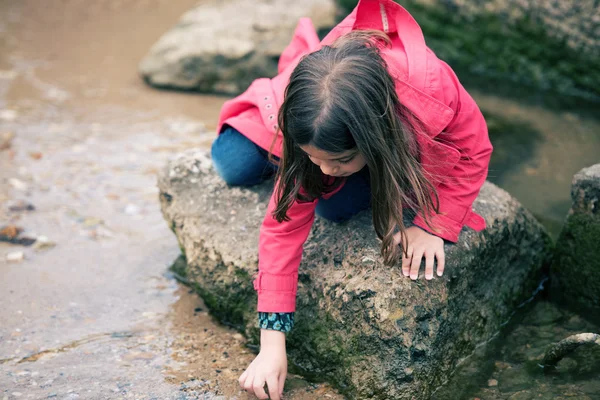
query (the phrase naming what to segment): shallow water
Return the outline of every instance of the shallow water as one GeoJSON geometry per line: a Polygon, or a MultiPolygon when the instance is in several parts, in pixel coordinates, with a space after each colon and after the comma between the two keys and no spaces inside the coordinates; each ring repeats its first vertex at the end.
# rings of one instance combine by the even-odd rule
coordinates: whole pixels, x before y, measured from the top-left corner
{"type": "MultiPolygon", "coordinates": [[[[213,138],[218,111],[225,98],[154,90],[145,86],[136,74],[137,63],[160,34],[174,24],[180,14],[196,2],[192,0],[114,0],[99,2],[80,0],[55,0],[42,3],[31,0],[4,0],[0,6],[0,138],[9,133],[15,135],[6,149],[0,150],[0,225],[13,224],[24,228],[26,237],[47,236],[56,246],[44,250],[0,243],[0,398],[99,398],[174,399],[197,398],[246,398],[237,386],[237,378],[254,357],[240,335],[211,321],[203,302],[169,275],[168,266],[180,254],[176,240],[159,214],[155,173],[173,153],[192,147],[208,147],[213,138]],[[10,211],[20,200],[33,204],[34,211],[10,211]],[[6,254],[23,251],[23,262],[7,262],[6,254]]],[[[490,121],[496,152],[489,177],[516,195],[526,206],[549,221],[550,228],[560,222],[568,209],[570,176],[580,168],[600,161],[600,125],[584,107],[556,109],[545,99],[520,94],[521,101],[485,93],[501,91],[476,82],[477,90],[471,90],[490,121]]],[[[461,396],[497,399],[515,391],[504,386],[525,377],[504,371],[527,371],[527,381],[539,380],[539,373],[527,363],[546,343],[590,326],[570,322],[579,318],[539,302],[543,314],[562,316],[537,325],[521,322],[489,349],[487,368],[470,371],[459,379],[473,383],[461,396]],[[509,349],[527,348],[527,343],[536,350],[521,358],[509,349]],[[497,390],[487,384],[488,379],[498,380],[497,390]]],[[[595,385],[589,383],[589,373],[576,369],[543,382],[558,396],[568,396],[561,385],[574,386],[573,393],[591,398],[595,385]]],[[[299,377],[290,376],[285,386],[289,399],[342,398],[326,385],[311,384],[299,377]]]]}
{"type": "MultiPolygon", "coordinates": [[[[167,268],[179,254],[177,242],[163,219],[158,204],[156,172],[172,154],[193,147],[208,147],[214,136],[217,113],[225,98],[156,91],[145,86],[136,74],[137,63],[159,35],[175,23],[180,14],[196,3],[192,0],[162,1],[135,0],[94,2],[75,0],[45,2],[14,0],[0,4],[0,138],[15,136],[0,149],[0,227],[11,223],[24,229],[23,235],[34,238],[44,234],[55,246],[39,250],[0,242],[0,398],[119,399],[186,399],[247,398],[236,380],[254,357],[241,335],[212,321],[202,301],[170,276],[167,268]],[[21,200],[33,205],[34,210],[11,211],[21,200]],[[6,255],[23,251],[22,262],[7,262],[6,255]]],[[[290,376],[288,387],[291,399],[337,397],[326,385],[310,384],[298,377],[290,376]]]]}
{"type": "Polygon", "coordinates": [[[548,346],[572,335],[586,332],[599,333],[600,328],[587,321],[581,317],[558,307],[554,304],[546,301],[536,301],[519,310],[502,333],[486,346],[480,348],[469,358],[463,362],[447,386],[439,390],[433,398],[437,400],[472,399],[498,400],[503,399],[576,399],[583,400],[600,399],[600,346],[594,344],[581,346],[560,361],[555,371],[549,371],[540,365],[548,346]]]}

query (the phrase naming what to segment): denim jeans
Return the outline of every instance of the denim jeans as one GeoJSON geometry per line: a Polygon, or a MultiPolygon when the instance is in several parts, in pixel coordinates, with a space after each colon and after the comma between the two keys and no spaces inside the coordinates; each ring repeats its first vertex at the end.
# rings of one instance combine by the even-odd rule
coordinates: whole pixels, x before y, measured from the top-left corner
{"type": "MultiPolygon", "coordinates": [[[[274,175],[278,167],[268,161],[268,152],[258,146],[232,127],[227,127],[215,140],[212,145],[211,152],[214,167],[219,175],[231,186],[251,186],[260,183],[274,175]]],[[[316,209],[317,215],[335,222],[341,222],[349,219],[354,215],[370,207],[371,193],[368,167],[364,167],[362,170],[349,176],[344,186],[335,194],[328,199],[319,199],[316,209]]]]}

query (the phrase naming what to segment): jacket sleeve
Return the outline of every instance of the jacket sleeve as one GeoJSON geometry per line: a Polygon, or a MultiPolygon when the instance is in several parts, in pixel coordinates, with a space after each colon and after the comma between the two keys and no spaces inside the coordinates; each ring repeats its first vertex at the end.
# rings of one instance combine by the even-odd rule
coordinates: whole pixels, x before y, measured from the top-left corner
{"type": "Polygon", "coordinates": [[[272,215],[276,201],[273,193],[271,198],[260,230],[258,256],[258,274],[253,283],[258,293],[258,299],[257,312],[294,312],[295,308],[298,278],[298,268],[302,258],[303,246],[310,232],[315,216],[315,210],[318,199],[311,202],[294,202],[287,214],[290,220],[279,223],[272,215]]]}
{"type": "Polygon", "coordinates": [[[485,229],[485,222],[483,218],[472,211],[471,207],[487,177],[488,167],[493,148],[489,139],[487,125],[481,112],[476,103],[463,87],[454,73],[446,63],[440,61],[442,70],[442,82],[447,104],[455,111],[454,117],[444,131],[434,139],[458,150],[460,154],[460,159],[437,187],[439,213],[429,216],[431,224],[435,229],[430,229],[425,222],[423,215],[418,214],[414,220],[414,224],[442,238],[452,242],[457,242],[462,227],[466,225],[476,230],[485,229]]]}

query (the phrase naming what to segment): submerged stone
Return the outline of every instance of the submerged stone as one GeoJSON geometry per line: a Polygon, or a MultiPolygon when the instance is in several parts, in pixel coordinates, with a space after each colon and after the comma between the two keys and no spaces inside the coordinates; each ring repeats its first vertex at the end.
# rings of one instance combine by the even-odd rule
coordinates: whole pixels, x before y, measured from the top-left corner
{"type": "Polygon", "coordinates": [[[555,257],[552,267],[552,282],[553,294],[559,302],[569,305],[594,322],[600,322],[600,259],[599,255],[600,241],[600,163],[588,168],[584,168],[574,176],[571,189],[572,205],[556,245],[555,257]]]}
{"type": "MultiPolygon", "coordinates": [[[[287,348],[291,371],[302,372],[309,377],[334,383],[348,398],[399,399],[425,399],[448,380],[458,363],[495,335],[520,304],[531,296],[540,283],[549,254],[550,240],[544,228],[510,194],[487,182],[473,206],[485,219],[489,227],[480,233],[464,228],[458,244],[446,244],[446,269],[443,277],[427,281],[422,276],[415,282],[403,276],[400,266],[388,268],[382,264],[378,240],[373,229],[370,212],[365,211],[342,225],[317,218],[305,247],[304,258],[300,267],[295,327],[287,336],[287,348]]],[[[250,188],[229,188],[215,173],[207,152],[189,151],[174,158],[159,175],[160,198],[163,214],[175,233],[187,258],[186,277],[204,299],[212,314],[224,323],[235,327],[257,344],[259,331],[256,325],[256,295],[251,281],[257,270],[257,252],[259,231],[273,184],[269,182],[250,188]]]]}

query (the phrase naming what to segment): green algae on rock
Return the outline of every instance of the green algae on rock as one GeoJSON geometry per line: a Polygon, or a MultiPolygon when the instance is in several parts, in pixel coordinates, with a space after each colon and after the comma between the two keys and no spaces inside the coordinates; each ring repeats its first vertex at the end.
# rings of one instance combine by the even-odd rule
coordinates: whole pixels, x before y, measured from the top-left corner
{"type": "MultiPolygon", "coordinates": [[[[459,74],[463,71],[501,80],[508,80],[585,98],[600,99],[600,71],[597,67],[600,63],[600,24],[597,19],[600,14],[600,3],[593,0],[546,1],[500,0],[483,1],[477,0],[394,0],[409,10],[421,26],[427,43],[439,57],[450,64],[459,74]]],[[[357,4],[358,0],[337,0],[340,7],[347,12],[357,4]]]]}
{"type": "MultiPolygon", "coordinates": [[[[379,242],[374,232],[369,212],[364,212],[344,224],[336,224],[317,218],[305,247],[305,255],[300,267],[295,328],[286,336],[291,370],[316,380],[325,380],[334,384],[350,398],[399,399],[428,398],[434,390],[445,383],[460,361],[471,354],[476,347],[494,337],[521,302],[529,297],[538,286],[548,259],[550,241],[546,232],[530,213],[507,193],[487,182],[473,207],[487,220],[488,228],[481,234],[465,228],[458,243],[445,245],[447,264],[444,277],[413,281],[404,277],[400,268],[383,267],[379,253],[379,242]]],[[[239,329],[257,344],[259,331],[256,325],[256,295],[253,291],[252,278],[257,271],[257,251],[259,231],[273,184],[268,182],[252,188],[230,188],[214,173],[208,153],[193,150],[177,156],[158,174],[163,215],[175,232],[187,259],[186,275],[218,319],[239,329]]]]}
{"type": "Polygon", "coordinates": [[[574,176],[571,191],[572,205],[556,245],[555,256],[552,267],[552,283],[553,293],[558,301],[567,304],[581,312],[586,317],[595,322],[600,322],[600,259],[599,255],[600,235],[600,163],[583,169],[574,176]]]}

